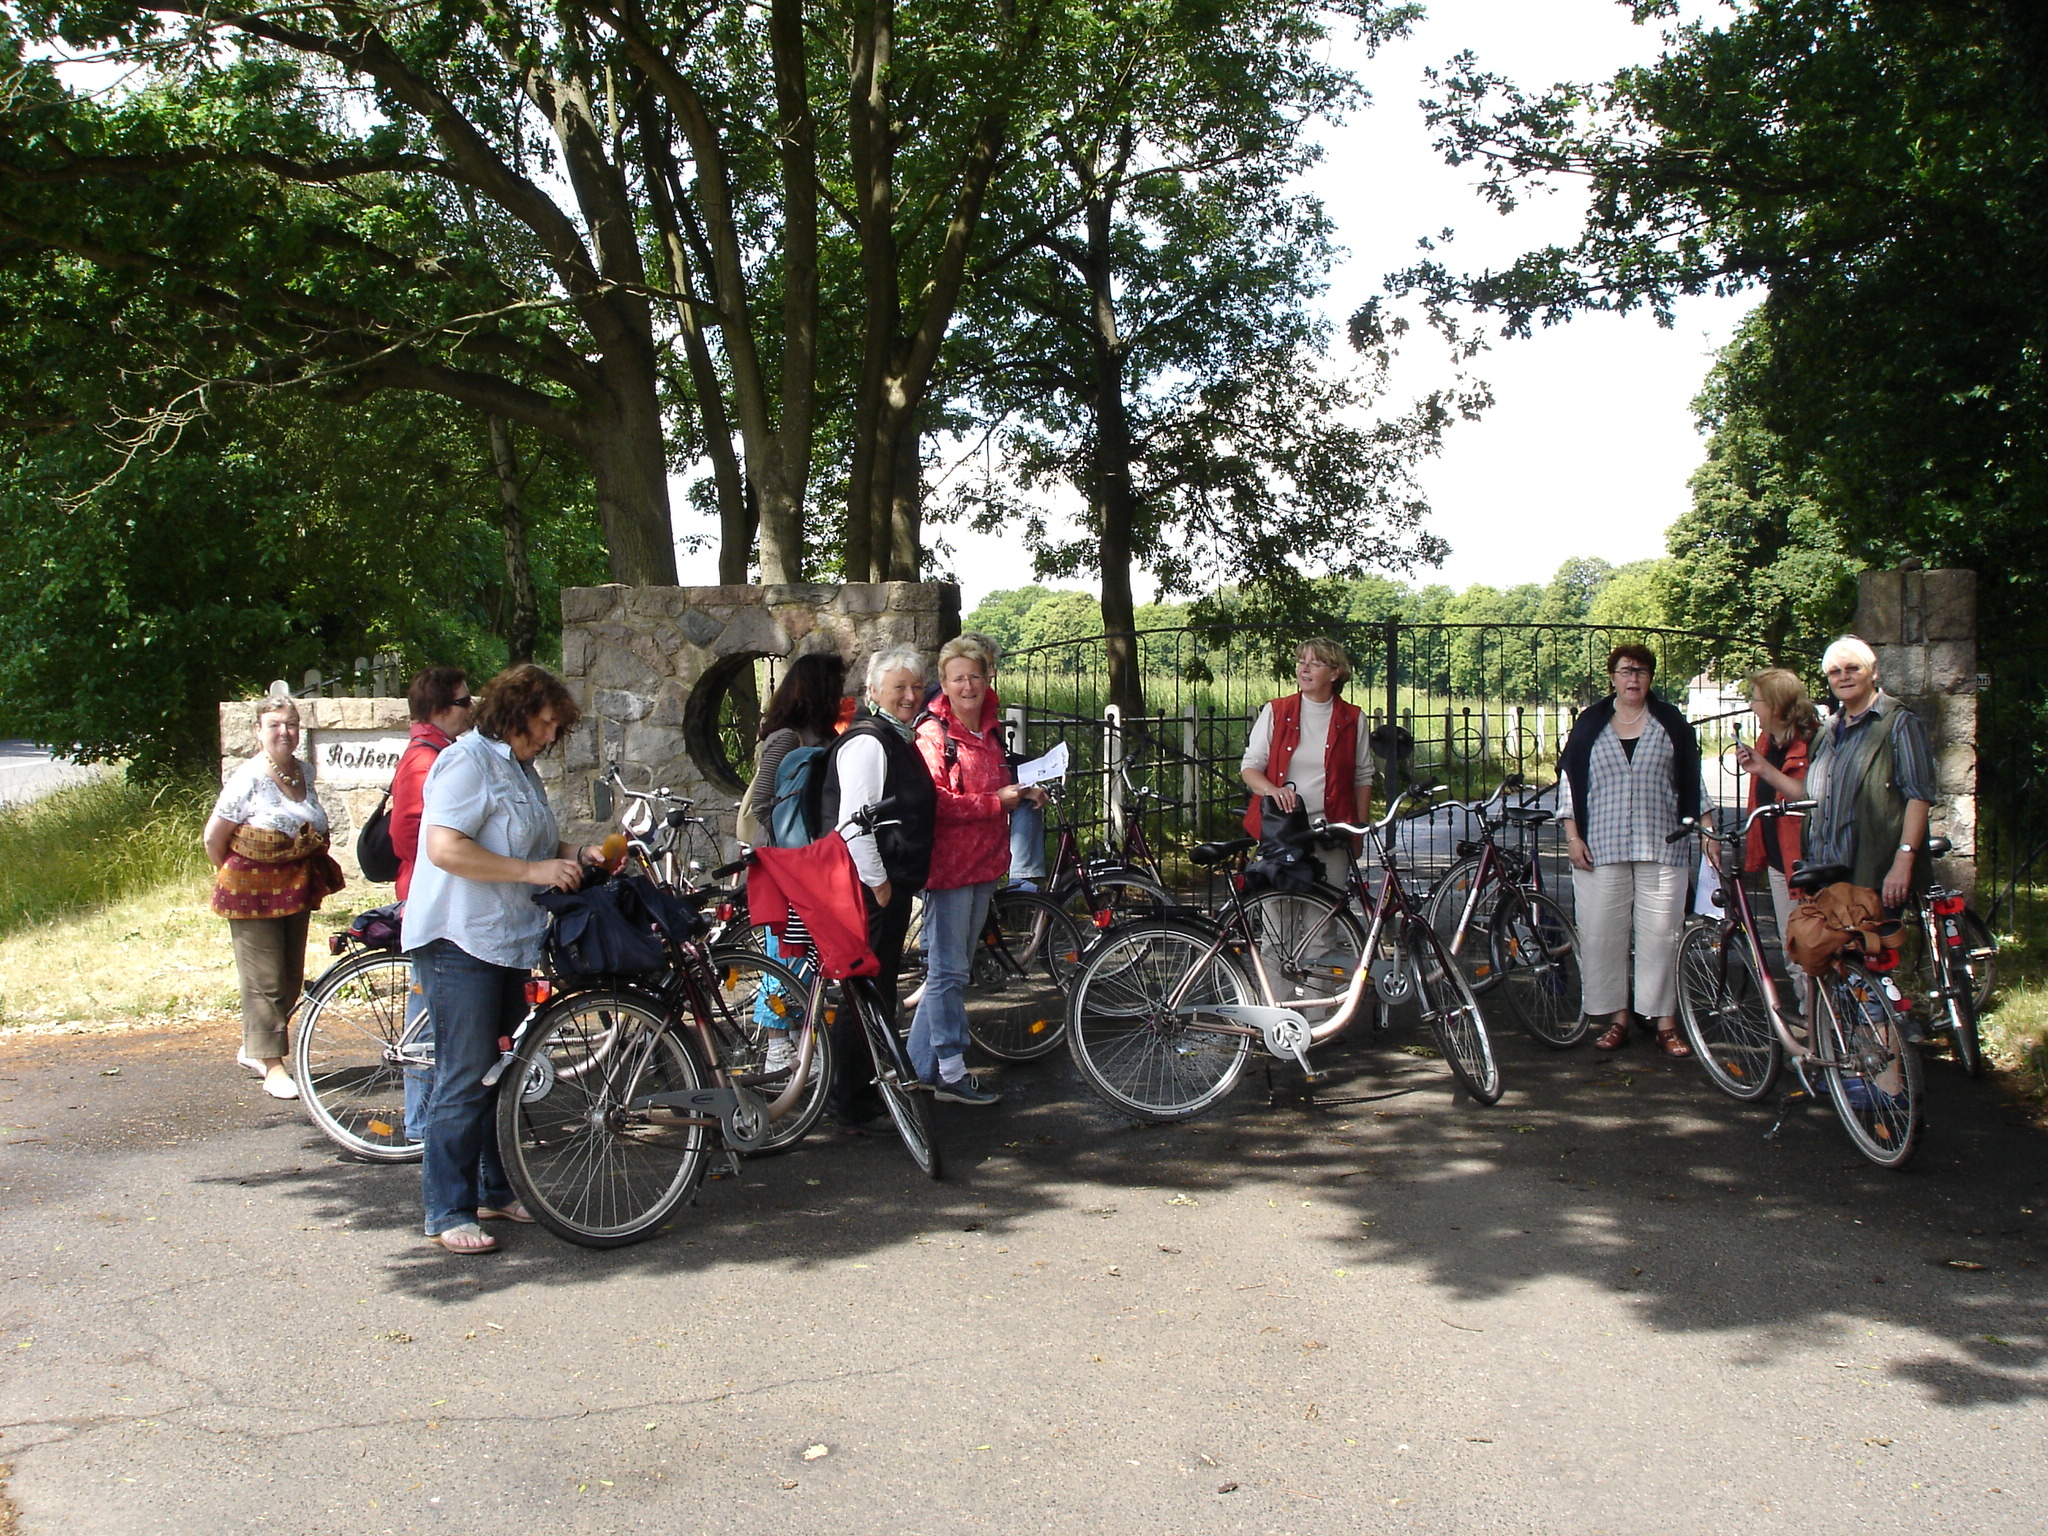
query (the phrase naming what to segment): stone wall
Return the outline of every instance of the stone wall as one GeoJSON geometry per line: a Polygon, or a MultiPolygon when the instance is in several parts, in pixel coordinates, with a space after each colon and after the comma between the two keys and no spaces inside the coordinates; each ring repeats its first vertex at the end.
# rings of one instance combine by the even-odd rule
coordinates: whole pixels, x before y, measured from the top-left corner
{"type": "Polygon", "coordinates": [[[1974,890],[1977,819],[1976,781],[1978,708],[1976,572],[1964,570],[1866,571],[1860,575],[1856,631],[1877,653],[1881,686],[1912,708],[1928,726],[1936,756],[1938,800],[1932,815],[1932,830],[1949,837],[1957,850],[1939,865],[1942,880],[1974,890]]]}
{"type": "MultiPolygon", "coordinates": [[[[360,826],[375,810],[409,738],[409,712],[406,698],[319,698],[296,699],[302,722],[301,756],[330,822],[333,853],[345,871],[350,887],[334,900],[358,910],[396,899],[394,887],[367,883],[356,862],[354,843],[360,826]]],[[[219,706],[222,780],[258,751],[255,730],[258,706],[253,703],[230,703],[219,706]]]]}
{"type": "Polygon", "coordinates": [[[834,649],[848,661],[850,679],[862,678],[869,654],[905,643],[932,657],[941,643],[959,632],[959,592],[952,584],[888,584],[574,588],[563,591],[563,675],[584,710],[584,719],[560,753],[547,753],[539,762],[567,836],[587,839],[600,830],[590,819],[590,785],[604,762],[616,757],[627,767],[629,784],[663,786],[696,801],[698,814],[716,814],[726,847],[730,851],[733,816],[751,761],[729,766],[716,743],[718,707],[727,690],[758,659],[834,649]]]}

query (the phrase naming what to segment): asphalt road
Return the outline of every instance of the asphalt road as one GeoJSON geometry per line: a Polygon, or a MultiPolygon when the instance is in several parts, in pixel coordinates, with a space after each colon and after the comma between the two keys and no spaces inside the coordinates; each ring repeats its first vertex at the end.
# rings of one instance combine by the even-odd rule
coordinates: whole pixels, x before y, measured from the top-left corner
{"type": "Polygon", "coordinates": [[[1764,1141],[1771,1114],[1734,1105],[1638,1046],[1611,1061],[1501,1040],[1510,1093],[1490,1111],[1454,1104],[1440,1063],[1400,1052],[1410,1034],[1338,1055],[1312,1094],[1277,1066],[1206,1122],[1136,1130],[1098,1111],[1060,1058],[1003,1072],[999,1109],[944,1108],[952,1181],[924,1183],[892,1142],[825,1139],[712,1185],[669,1233],[631,1250],[588,1253],[520,1228],[496,1258],[457,1260],[419,1239],[417,1171],[342,1162],[292,1107],[262,1098],[223,1028],[191,1034],[9,1039],[0,1044],[0,1196],[7,1232],[0,1323],[0,1456],[22,1533],[419,1532],[1615,1532],[2036,1532],[2043,1528],[2048,1186],[2042,1129],[1938,1065],[1926,1151],[1903,1175],[1869,1169],[1821,1112],[1764,1141]]]}
{"type": "Polygon", "coordinates": [[[19,740],[0,741],[0,807],[36,800],[58,788],[90,781],[111,771],[103,765],[82,765],[57,756],[37,744],[19,740]]]}

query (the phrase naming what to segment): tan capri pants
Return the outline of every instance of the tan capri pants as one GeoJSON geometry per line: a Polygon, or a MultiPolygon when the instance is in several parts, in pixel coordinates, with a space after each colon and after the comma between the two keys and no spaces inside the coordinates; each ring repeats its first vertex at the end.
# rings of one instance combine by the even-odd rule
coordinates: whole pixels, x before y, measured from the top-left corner
{"type": "Polygon", "coordinates": [[[1683,922],[1690,870],[1685,866],[1644,861],[1598,865],[1591,871],[1573,869],[1582,972],[1583,1010],[1590,1016],[1609,1016],[1631,1006],[1630,959],[1633,939],[1633,1009],[1652,1019],[1675,1014],[1675,957],[1683,922]]]}
{"type": "Polygon", "coordinates": [[[243,1051],[253,1059],[279,1058],[288,1055],[287,1021],[303,990],[306,947],[310,913],[278,918],[237,918],[228,920],[238,974],[243,1028],[243,1051]]]}

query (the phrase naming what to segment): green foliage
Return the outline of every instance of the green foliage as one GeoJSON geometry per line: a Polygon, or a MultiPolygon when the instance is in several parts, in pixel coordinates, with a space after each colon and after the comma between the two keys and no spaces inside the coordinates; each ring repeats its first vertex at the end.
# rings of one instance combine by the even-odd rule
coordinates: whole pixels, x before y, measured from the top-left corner
{"type": "MultiPolygon", "coordinates": [[[[392,650],[408,664],[457,663],[486,676],[505,659],[495,626],[504,568],[480,420],[417,398],[386,396],[348,413],[297,396],[233,402],[186,428],[174,446],[114,474],[117,457],[98,430],[76,425],[19,442],[0,461],[0,732],[58,744],[89,760],[130,759],[140,775],[195,770],[218,758],[216,704],[315,666],[341,672],[358,656],[392,650]]],[[[601,580],[606,566],[587,504],[557,500],[577,483],[538,471],[528,487],[534,512],[530,540],[547,636],[559,634],[559,585],[601,580]]]]}
{"type": "Polygon", "coordinates": [[[1710,433],[1706,461],[1692,478],[1693,507],[1667,531],[1669,577],[1663,591],[1671,624],[1737,636],[1742,644],[1727,659],[1737,669],[1772,664],[1812,667],[1819,641],[1850,626],[1856,604],[1855,575],[1862,563],[1850,554],[1844,530],[1822,505],[1818,471],[1797,461],[1787,441],[1764,425],[1753,394],[1768,346],[1762,318],[1754,315],[1720,357],[1695,408],[1710,433]]]}
{"type": "Polygon", "coordinates": [[[201,875],[208,869],[199,834],[219,789],[210,777],[165,779],[148,785],[113,773],[96,781],[64,788],[34,803],[0,811],[0,935],[63,917],[81,914],[122,898],[201,875]]]}

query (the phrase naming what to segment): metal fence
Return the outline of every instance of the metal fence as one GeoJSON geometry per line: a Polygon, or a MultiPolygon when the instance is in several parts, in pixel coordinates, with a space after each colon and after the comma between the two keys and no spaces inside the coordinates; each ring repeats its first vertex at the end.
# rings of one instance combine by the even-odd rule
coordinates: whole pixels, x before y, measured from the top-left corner
{"type": "MultiPolygon", "coordinates": [[[[1443,782],[1460,799],[1482,798],[1513,772],[1535,785],[1553,784],[1557,759],[1579,709],[1608,693],[1606,657],[1618,643],[1645,643],[1658,659],[1658,689],[1700,727],[1714,800],[1739,805],[1746,794],[1726,749],[1754,723],[1737,689],[1715,676],[1742,643],[1692,631],[1572,625],[1419,624],[1387,621],[1347,627],[1334,635],[1350,653],[1354,671],[1345,696],[1365,711],[1376,749],[1376,802],[1383,807],[1404,783],[1443,782]]],[[[1084,832],[1103,845],[1119,841],[1127,818],[1138,815],[1154,848],[1179,848],[1236,834],[1248,796],[1238,772],[1251,727],[1265,701],[1293,690],[1294,638],[1263,629],[1179,628],[1137,633],[1146,710],[1126,716],[1108,697],[1105,636],[1015,650],[1003,658],[997,686],[1017,751],[1035,755],[1064,739],[1073,757],[1065,796],[1084,832]],[[1125,779],[1163,797],[1162,803],[1132,798],[1125,779]]],[[[1445,804],[1409,833],[1417,869],[1432,878],[1454,858],[1456,843],[1474,832],[1468,810],[1445,804]]],[[[1562,831],[1546,826],[1537,847],[1556,886],[1565,889],[1562,831]]],[[[1199,873],[1183,862],[1169,871],[1185,888],[1198,889],[1199,873]]]]}
{"type": "Polygon", "coordinates": [[[1980,660],[1989,685],[1980,689],[1979,740],[1987,745],[1978,762],[1978,907],[1995,931],[2031,939],[2040,933],[2044,914],[2039,885],[2048,862],[2048,645],[1985,654],[1980,660]]]}

